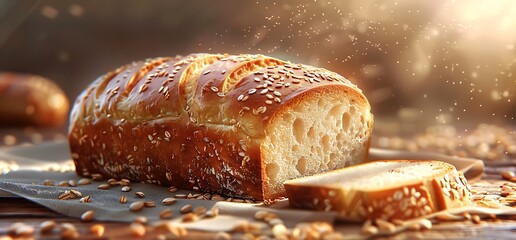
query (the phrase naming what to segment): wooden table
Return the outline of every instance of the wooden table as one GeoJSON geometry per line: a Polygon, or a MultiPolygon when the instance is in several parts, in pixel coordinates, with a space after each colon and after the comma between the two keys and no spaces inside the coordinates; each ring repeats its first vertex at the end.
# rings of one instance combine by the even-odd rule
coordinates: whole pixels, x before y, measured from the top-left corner
{"type": "MultiPolygon", "coordinates": [[[[19,198],[0,198],[0,236],[7,234],[7,230],[12,223],[22,222],[35,228],[35,233],[34,237],[44,239],[60,239],[61,235],[58,229],[48,234],[40,235],[40,224],[45,221],[51,220],[57,223],[71,223],[75,225],[82,239],[106,239],[135,238],[130,232],[128,223],[106,222],[83,222],[79,219],[67,217],[27,200],[19,198]],[[90,228],[95,224],[102,224],[106,230],[103,237],[97,237],[90,232],[90,228]]],[[[449,239],[516,239],[516,221],[508,219],[496,222],[484,222],[480,225],[465,221],[461,223],[471,226],[469,228],[457,230],[444,230],[432,229],[421,232],[405,232],[389,237],[389,239],[423,238],[430,239],[442,238],[449,239]],[[494,226],[496,224],[512,224],[512,229],[494,230],[487,228],[490,225],[494,226]]],[[[194,231],[190,230],[184,239],[216,239],[217,233],[210,232],[194,231]]],[[[149,231],[145,236],[146,239],[157,239],[160,234],[163,235],[165,231],[149,231]]],[[[238,234],[234,237],[243,238],[243,234],[238,234]]],[[[497,181],[493,177],[493,182],[497,181]]]]}
{"type": "MultiPolygon", "coordinates": [[[[70,223],[74,225],[80,234],[80,239],[130,239],[135,237],[129,230],[129,223],[107,222],[83,222],[79,219],[67,217],[37,204],[21,198],[0,198],[0,236],[8,234],[7,230],[14,222],[22,222],[33,227],[35,231],[34,237],[38,239],[61,239],[61,235],[58,228],[47,234],[40,234],[41,229],[40,224],[45,221],[52,220],[59,224],[64,223],[70,223]],[[101,237],[96,236],[90,232],[90,227],[96,224],[102,224],[105,229],[105,234],[101,237]]],[[[187,239],[212,239],[217,235],[210,232],[192,231],[188,231],[187,239]]],[[[147,239],[156,239],[160,234],[164,235],[165,231],[148,231],[144,238],[147,239]]]]}
{"type": "MultiPolygon", "coordinates": [[[[47,234],[40,234],[40,224],[45,221],[52,220],[59,224],[64,223],[70,223],[75,225],[82,239],[109,239],[134,238],[129,229],[130,224],[126,223],[110,222],[83,222],[79,219],[67,217],[27,200],[19,198],[0,198],[0,239],[11,239],[8,234],[8,229],[14,222],[22,222],[34,228],[35,233],[32,237],[44,239],[60,239],[61,235],[57,228],[53,231],[47,234]],[[90,228],[96,224],[102,224],[105,229],[105,234],[101,237],[96,236],[90,232],[90,228]]],[[[465,224],[469,227],[456,230],[440,230],[437,225],[433,229],[415,232],[411,231],[403,232],[393,236],[379,238],[397,239],[416,238],[424,238],[433,239],[437,238],[456,239],[516,239],[516,223],[515,219],[507,218],[503,220],[489,221],[485,221],[480,224],[476,224],[469,221],[460,222],[463,226],[465,224]],[[498,229],[494,230],[488,227],[501,225],[508,226],[504,229],[498,229]]],[[[0,146],[4,145],[14,145],[22,143],[39,142],[48,140],[61,139],[65,137],[65,129],[61,128],[43,131],[38,131],[34,129],[0,129],[0,146]],[[34,138],[34,133],[38,134],[34,138]],[[13,137],[15,140],[13,144],[13,137]]],[[[516,171],[516,163],[506,165],[488,168],[483,179],[492,186],[491,190],[490,194],[501,194],[492,190],[499,188],[501,178],[499,172],[512,168],[516,171]]],[[[215,239],[222,236],[216,235],[218,233],[197,231],[188,231],[188,234],[182,239],[215,239]]],[[[149,239],[163,238],[165,232],[158,230],[149,230],[144,238],[149,239]]],[[[242,239],[250,236],[239,233],[231,236],[234,238],[242,239]]],[[[338,228],[339,224],[335,226],[338,228]]]]}

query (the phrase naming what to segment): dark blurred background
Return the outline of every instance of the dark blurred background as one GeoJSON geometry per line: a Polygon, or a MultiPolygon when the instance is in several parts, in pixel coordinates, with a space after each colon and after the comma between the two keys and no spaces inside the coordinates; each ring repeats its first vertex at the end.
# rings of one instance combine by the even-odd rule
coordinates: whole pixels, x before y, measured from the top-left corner
{"type": "Polygon", "coordinates": [[[373,106],[377,128],[384,129],[424,128],[434,124],[449,124],[461,127],[476,125],[483,122],[514,125],[516,112],[515,95],[516,87],[516,1],[449,0],[417,1],[404,0],[392,1],[353,0],[349,1],[185,1],[137,1],[133,0],[93,1],[60,0],[46,1],[4,1],[0,2],[0,70],[37,74],[53,80],[63,88],[71,101],[91,82],[101,74],[132,61],[153,57],[199,52],[218,53],[259,53],[326,68],[353,80],[365,92],[373,106]]]}

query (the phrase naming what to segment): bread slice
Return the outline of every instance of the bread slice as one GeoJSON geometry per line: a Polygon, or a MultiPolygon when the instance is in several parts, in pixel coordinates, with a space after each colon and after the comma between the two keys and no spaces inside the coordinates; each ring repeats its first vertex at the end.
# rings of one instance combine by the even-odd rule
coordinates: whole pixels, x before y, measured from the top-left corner
{"type": "Polygon", "coordinates": [[[457,171],[454,166],[444,162],[431,160],[383,160],[358,165],[302,178],[291,180],[284,183],[289,200],[290,206],[297,208],[303,208],[327,211],[338,211],[340,219],[349,220],[370,220],[380,219],[392,221],[397,219],[402,220],[415,218],[446,209],[470,205],[472,197],[469,186],[462,173],[457,171]]]}

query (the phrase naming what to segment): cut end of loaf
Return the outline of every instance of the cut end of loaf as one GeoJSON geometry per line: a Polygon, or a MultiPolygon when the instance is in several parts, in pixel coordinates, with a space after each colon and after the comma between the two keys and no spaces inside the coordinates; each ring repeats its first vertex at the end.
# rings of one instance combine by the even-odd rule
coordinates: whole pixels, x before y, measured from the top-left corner
{"type": "Polygon", "coordinates": [[[273,196],[284,193],[284,181],[357,164],[364,162],[367,156],[367,146],[369,141],[372,124],[372,116],[367,106],[352,95],[347,99],[338,91],[346,91],[342,88],[331,86],[331,88],[322,88],[318,91],[314,91],[304,96],[297,96],[298,100],[305,97],[304,101],[293,101],[292,105],[279,112],[267,129],[267,136],[262,144],[261,149],[266,157],[264,161],[265,177],[269,182],[265,189],[265,195],[273,196]]]}

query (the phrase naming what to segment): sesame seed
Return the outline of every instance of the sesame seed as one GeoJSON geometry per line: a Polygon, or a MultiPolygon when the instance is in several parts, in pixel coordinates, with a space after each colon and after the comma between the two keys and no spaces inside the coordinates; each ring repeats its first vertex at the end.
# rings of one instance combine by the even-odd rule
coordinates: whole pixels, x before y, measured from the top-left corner
{"type": "Polygon", "coordinates": [[[403,192],[405,196],[409,196],[409,189],[406,187],[404,187],[403,190],[403,192]]]}
{"type": "Polygon", "coordinates": [[[243,159],[241,163],[242,166],[245,166],[246,163],[250,161],[250,157],[247,155],[246,154],[243,158],[243,159]]]}
{"type": "Polygon", "coordinates": [[[75,180],[69,180],[68,182],[69,186],[74,187],[78,186],[77,185],[75,180]]]}
{"type": "Polygon", "coordinates": [[[480,216],[475,214],[476,215],[472,215],[471,220],[472,222],[476,224],[480,224],[481,221],[480,216]]]}
{"type": "Polygon", "coordinates": [[[61,231],[61,238],[64,239],[75,239],[79,238],[79,234],[76,228],[73,224],[69,223],[64,223],[60,225],[61,231]]]}
{"type": "Polygon", "coordinates": [[[97,188],[102,190],[106,190],[110,188],[111,186],[108,184],[100,184],[97,188]]]}
{"type": "Polygon", "coordinates": [[[111,186],[113,186],[118,184],[117,180],[113,178],[111,178],[106,182],[111,186]]]}
{"type": "Polygon", "coordinates": [[[145,196],[146,195],[142,192],[135,192],[135,196],[139,197],[140,198],[144,198],[145,196]]]}
{"type": "Polygon", "coordinates": [[[273,226],[272,231],[273,235],[276,239],[280,239],[285,238],[286,234],[288,233],[288,229],[286,228],[284,224],[277,224],[273,226]]]}
{"type": "Polygon", "coordinates": [[[396,191],[393,196],[395,200],[401,200],[403,196],[403,193],[400,191],[396,191]]]}
{"type": "Polygon", "coordinates": [[[125,196],[120,196],[119,201],[120,203],[125,204],[127,201],[127,197],[125,196]]]}
{"type": "Polygon", "coordinates": [[[183,207],[181,207],[180,211],[183,215],[184,214],[188,213],[192,211],[192,206],[189,204],[184,205],[183,207]]]}
{"type": "Polygon", "coordinates": [[[146,231],[145,226],[139,223],[131,223],[130,228],[131,233],[135,236],[138,237],[143,237],[145,235],[146,231]]]}
{"type": "Polygon", "coordinates": [[[193,213],[188,213],[184,215],[182,219],[183,222],[192,222],[197,221],[199,217],[198,216],[197,214],[193,213]]]}
{"type": "Polygon", "coordinates": [[[52,180],[45,180],[43,183],[43,185],[48,186],[53,186],[54,185],[54,181],[52,180]]]}
{"type": "Polygon", "coordinates": [[[95,224],[91,226],[90,231],[91,233],[97,237],[102,237],[104,233],[105,229],[103,225],[101,224],[95,224]]]}
{"type": "Polygon", "coordinates": [[[178,201],[174,198],[168,197],[170,198],[166,198],[162,200],[162,204],[165,205],[171,205],[177,202],[178,201]]]}
{"type": "Polygon", "coordinates": [[[90,210],[85,212],[81,215],[81,220],[84,222],[88,222],[93,220],[94,212],[95,211],[90,210]]]}
{"type": "Polygon", "coordinates": [[[257,220],[263,220],[266,216],[270,214],[269,212],[262,210],[258,210],[260,211],[255,212],[254,218],[257,220]]]}
{"type": "Polygon", "coordinates": [[[161,211],[159,215],[160,218],[163,219],[168,219],[172,217],[173,215],[172,210],[170,209],[165,209],[161,211]]]}
{"type": "Polygon", "coordinates": [[[257,111],[258,113],[262,113],[266,112],[267,108],[264,106],[262,106],[258,108],[257,111]]]}
{"type": "Polygon", "coordinates": [[[273,102],[270,100],[265,100],[265,102],[266,104],[271,105],[273,102]]]}
{"type": "Polygon", "coordinates": [[[76,190],[72,189],[71,188],[70,193],[74,195],[72,198],[78,197],[82,197],[82,193],[76,190]]]}
{"type": "MultiPolygon", "coordinates": [[[[22,223],[20,224],[15,226],[11,226],[12,232],[13,230],[13,235],[21,237],[27,237],[32,236],[34,233],[34,227],[22,223]]],[[[11,239],[9,236],[7,239],[11,239]]],[[[28,238],[31,239],[33,238],[28,238]]],[[[17,237],[16,239],[18,239],[17,237]]],[[[24,239],[26,238],[22,238],[24,239]]]]}
{"type": "Polygon", "coordinates": [[[48,233],[52,231],[56,226],[57,225],[55,221],[48,220],[43,222],[39,225],[40,227],[40,231],[43,233],[48,233]]]}
{"type": "Polygon", "coordinates": [[[87,203],[91,202],[91,196],[87,195],[89,196],[82,197],[79,201],[82,203],[87,203]]]}
{"type": "Polygon", "coordinates": [[[212,71],[210,70],[207,71],[202,74],[205,75],[206,75],[210,73],[212,71]]]}
{"type": "Polygon", "coordinates": [[[91,179],[85,178],[80,179],[77,183],[77,185],[81,186],[83,185],[87,185],[91,183],[91,179]]]}
{"type": "Polygon", "coordinates": [[[141,210],[144,206],[144,202],[140,201],[136,201],[136,202],[131,203],[129,209],[132,211],[137,211],[141,210]]]}
{"type": "Polygon", "coordinates": [[[261,93],[262,95],[268,92],[268,89],[264,89],[260,91],[260,95],[261,93]]]}
{"type": "Polygon", "coordinates": [[[429,229],[432,228],[432,222],[430,220],[426,219],[420,219],[418,223],[420,224],[421,228],[425,229],[429,229]]]}
{"type": "Polygon", "coordinates": [[[139,93],[143,93],[147,88],[147,85],[142,85],[140,89],[139,93]]]}
{"type": "Polygon", "coordinates": [[[65,187],[69,187],[69,185],[68,181],[60,181],[58,184],[58,186],[65,187]]]}
{"type": "Polygon", "coordinates": [[[174,197],[177,198],[185,198],[188,196],[185,194],[175,194],[174,197]]]}
{"type": "Polygon", "coordinates": [[[212,86],[211,89],[213,92],[218,92],[219,90],[216,86],[212,86]]]}
{"type": "Polygon", "coordinates": [[[211,218],[215,217],[219,215],[219,210],[220,212],[219,208],[215,207],[213,207],[208,211],[206,212],[206,216],[207,218],[211,218]]]}
{"type": "Polygon", "coordinates": [[[147,217],[143,216],[136,216],[133,220],[134,223],[139,223],[143,225],[145,225],[149,222],[148,221],[147,217]]]}
{"type": "Polygon", "coordinates": [[[254,94],[257,90],[253,88],[254,89],[250,89],[248,92],[249,95],[254,94]]]}
{"type": "Polygon", "coordinates": [[[501,174],[502,178],[509,181],[514,178],[516,177],[514,172],[510,171],[505,171],[501,172],[501,174]]]}
{"type": "Polygon", "coordinates": [[[259,82],[261,81],[260,78],[256,77],[255,76],[254,81],[259,82]]]}

